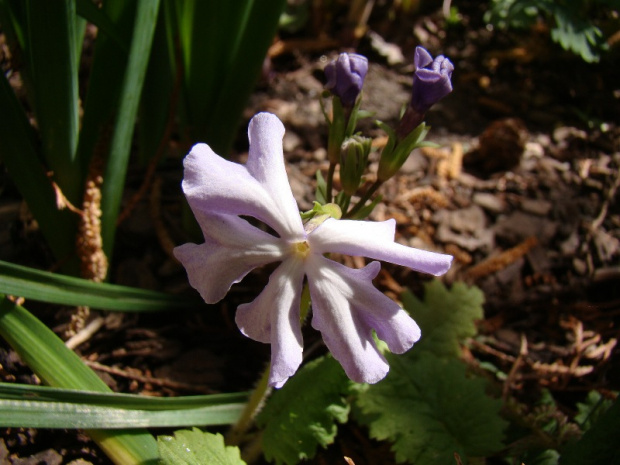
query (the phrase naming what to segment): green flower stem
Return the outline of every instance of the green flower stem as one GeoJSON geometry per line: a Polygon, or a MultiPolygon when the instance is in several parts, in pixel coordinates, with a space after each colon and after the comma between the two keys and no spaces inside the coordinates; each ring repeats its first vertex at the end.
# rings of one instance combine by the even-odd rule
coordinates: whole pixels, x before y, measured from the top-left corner
{"type": "Polygon", "coordinates": [[[230,445],[237,445],[241,443],[245,433],[250,427],[256,415],[261,408],[265,400],[271,391],[268,382],[271,365],[269,364],[264,371],[259,380],[256,386],[252,392],[244,409],[237,423],[232,426],[226,437],[226,443],[230,445]]]}
{"type": "Polygon", "coordinates": [[[376,192],[383,183],[383,181],[378,179],[373,184],[364,194],[359,201],[351,210],[344,214],[343,218],[351,218],[363,208],[367,201],[371,199],[371,198],[376,192]]]}
{"type": "Polygon", "coordinates": [[[327,175],[326,184],[326,203],[331,203],[332,201],[332,193],[333,179],[337,163],[330,161],[330,163],[327,175]]]}
{"type": "MultiPolygon", "coordinates": [[[[245,407],[237,423],[233,425],[226,437],[226,443],[230,445],[236,445],[240,444],[246,432],[251,426],[254,419],[262,407],[266,399],[272,391],[268,384],[271,367],[270,363],[264,371],[251,394],[245,407]]],[[[309,288],[306,282],[302,292],[300,306],[300,319],[302,326],[309,312],[311,302],[310,297],[309,288]]],[[[256,453],[256,441],[254,441],[252,446],[254,456],[256,453]]]]}

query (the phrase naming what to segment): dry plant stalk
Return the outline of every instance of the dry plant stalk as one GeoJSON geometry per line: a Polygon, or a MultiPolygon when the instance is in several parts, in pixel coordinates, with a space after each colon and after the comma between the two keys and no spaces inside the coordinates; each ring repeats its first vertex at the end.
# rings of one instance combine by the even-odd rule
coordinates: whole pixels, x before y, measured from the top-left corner
{"type": "Polygon", "coordinates": [[[419,203],[423,205],[427,205],[429,204],[437,208],[446,208],[449,204],[449,202],[445,195],[435,189],[431,186],[427,186],[423,187],[418,187],[404,193],[398,197],[397,202],[407,202],[411,204],[419,203]]]}
{"type": "Polygon", "coordinates": [[[437,175],[444,179],[456,179],[461,175],[463,164],[464,153],[462,144],[458,142],[452,143],[452,150],[444,157],[440,158],[437,164],[437,175]]]}
{"type": "Polygon", "coordinates": [[[501,270],[505,268],[526,254],[531,249],[538,244],[536,237],[530,237],[516,246],[503,252],[496,256],[491,257],[469,269],[466,273],[466,277],[472,280],[476,280],[501,270]]]}
{"type": "MultiPolygon", "coordinates": [[[[101,157],[95,152],[87,176],[83,200],[78,225],[78,232],[76,240],[76,250],[80,263],[81,274],[83,278],[96,282],[103,282],[107,274],[108,266],[108,261],[103,249],[103,244],[101,234],[101,186],[103,182],[101,157]]],[[[68,346],[73,348],[76,344],[74,337],[85,328],[86,321],[90,315],[90,308],[86,306],[79,306],[76,312],[72,315],[66,335],[71,337],[67,342],[68,346]]]]}

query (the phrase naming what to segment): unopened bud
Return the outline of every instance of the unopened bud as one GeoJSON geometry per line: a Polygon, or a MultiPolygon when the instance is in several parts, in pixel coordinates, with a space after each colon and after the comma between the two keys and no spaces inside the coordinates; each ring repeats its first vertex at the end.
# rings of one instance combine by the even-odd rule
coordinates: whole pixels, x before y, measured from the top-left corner
{"type": "Polygon", "coordinates": [[[371,148],[371,139],[359,136],[353,136],[345,141],[341,150],[340,178],[343,191],[351,197],[356,192],[359,187],[360,183],[368,162],[368,158],[371,148]]]}
{"type": "Polygon", "coordinates": [[[324,70],[327,80],[325,87],[334,95],[341,99],[343,106],[348,107],[352,107],[360,93],[368,70],[368,61],[366,57],[357,54],[341,53],[336,60],[327,64],[324,70]]]}
{"type": "Polygon", "coordinates": [[[398,138],[402,139],[413,130],[422,122],[427,111],[436,103],[452,91],[451,77],[454,67],[450,60],[442,55],[433,58],[426,49],[418,46],[415,51],[414,64],[416,69],[414,73],[411,100],[396,131],[398,138]]]}

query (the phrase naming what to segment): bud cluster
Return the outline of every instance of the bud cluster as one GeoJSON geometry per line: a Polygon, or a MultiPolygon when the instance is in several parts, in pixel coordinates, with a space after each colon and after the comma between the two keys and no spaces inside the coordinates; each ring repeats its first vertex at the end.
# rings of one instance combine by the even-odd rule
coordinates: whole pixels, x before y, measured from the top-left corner
{"type": "Polygon", "coordinates": [[[317,172],[317,198],[324,203],[332,203],[333,180],[336,167],[340,164],[340,179],[342,190],[335,198],[345,218],[362,218],[367,217],[381,197],[376,198],[366,205],[381,185],[397,173],[414,149],[430,144],[424,140],[430,129],[423,121],[428,110],[452,91],[451,77],[454,67],[450,60],[442,55],[433,58],[428,51],[417,46],[414,58],[415,69],[413,77],[411,98],[395,130],[382,122],[376,122],[388,135],[388,141],[381,153],[376,182],[362,194],[360,200],[349,209],[351,199],[363,184],[363,179],[371,149],[371,140],[355,133],[364,81],[368,71],[368,61],[363,55],[343,53],[325,67],[326,82],[325,87],[332,97],[331,118],[325,113],[329,128],[329,135],[327,152],[330,165],[326,180],[317,172]]]}

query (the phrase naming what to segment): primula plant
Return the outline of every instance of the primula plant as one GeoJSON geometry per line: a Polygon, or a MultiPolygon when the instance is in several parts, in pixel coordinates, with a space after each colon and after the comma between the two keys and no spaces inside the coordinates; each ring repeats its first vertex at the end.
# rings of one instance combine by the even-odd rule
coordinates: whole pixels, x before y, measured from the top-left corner
{"type": "MultiPolygon", "coordinates": [[[[115,464],[243,464],[261,456],[277,464],[295,464],[334,442],[339,424],[354,422],[365,427],[371,438],[389,442],[396,461],[416,464],[477,463],[507,448],[508,423],[499,413],[506,405],[493,395],[487,378],[461,361],[462,345],[476,334],[475,321],[482,318],[482,291],[456,282],[449,288],[427,277],[422,300],[406,290],[394,301],[373,284],[384,261],[437,277],[451,269],[451,255],[412,248],[396,241],[396,220],[371,221],[372,213],[381,200],[380,186],[396,175],[414,149],[426,146],[430,128],[423,121],[428,111],[452,91],[453,63],[418,46],[415,52],[411,96],[396,127],[377,121],[388,141],[376,155],[370,139],[357,130],[357,121],[368,114],[361,109],[369,61],[361,55],[343,53],[325,67],[325,90],[320,99],[327,126],[327,170],[316,172],[316,198],[312,210],[300,212],[288,181],[282,143],[285,127],[275,114],[259,113],[248,123],[249,153],[245,165],[224,159],[235,128],[228,127],[219,140],[195,144],[184,160],[182,188],[205,242],[182,244],[173,253],[186,270],[189,283],[209,305],[224,300],[232,286],[258,267],[275,265],[268,283],[253,300],[237,307],[235,319],[240,331],[253,340],[271,345],[271,360],[250,393],[244,392],[170,398],[157,398],[115,393],[48,328],[14,298],[0,296],[0,334],[46,386],[0,383],[0,427],[83,428],[115,464]],[[301,329],[307,323],[320,333],[327,351],[305,350],[301,329]],[[342,255],[374,259],[358,270],[340,263],[342,255]],[[233,425],[225,437],[198,429],[216,425],[233,425]],[[155,438],[151,432],[156,428],[193,427],[155,438]],[[369,159],[378,159],[377,174],[369,175],[369,159]]],[[[202,301],[68,277],[0,262],[0,292],[51,303],[117,311],[205,310],[202,301]]],[[[166,2],[163,17],[179,33],[186,75],[173,84],[184,96],[182,122],[194,131],[218,130],[219,107],[226,104],[253,33],[240,34],[238,54],[226,71],[226,93],[201,95],[201,78],[209,79],[214,90],[217,80],[190,51],[199,21],[193,13],[227,12],[231,24],[240,24],[258,12],[248,1],[246,14],[239,16],[226,4],[180,2],[166,2]],[[206,107],[217,109],[207,118],[199,116],[206,107]]],[[[617,405],[604,404],[598,415],[608,431],[617,429],[617,405]]],[[[586,435],[581,444],[568,447],[567,462],[598,444],[586,435]]],[[[102,31],[108,30],[109,48],[121,41],[114,26],[99,15],[102,31]]],[[[237,101],[219,122],[229,127],[237,119],[240,105],[237,101]]],[[[167,27],[155,30],[155,16],[150,16],[149,32],[165,42],[167,27]]],[[[15,98],[5,78],[3,96],[15,111],[15,98]]],[[[102,11],[116,19],[122,12],[106,2],[102,11]]],[[[0,1],[0,13],[11,13],[16,4],[0,1]]],[[[171,81],[151,82],[151,89],[169,89],[171,81]]],[[[103,13],[83,2],[77,2],[91,16],[103,13]]],[[[159,119],[145,108],[141,124],[159,119]]],[[[538,460],[558,452],[549,448],[532,457],[538,460]]],[[[116,225],[103,215],[102,220],[109,235],[116,225]]],[[[273,2],[272,21],[283,2],[273,2]]],[[[251,32],[263,23],[247,20],[251,32]]],[[[141,1],[157,12],[157,2],[141,1]]],[[[25,118],[15,123],[25,133],[25,118]]],[[[22,185],[33,184],[25,172],[22,185]]],[[[92,80],[90,86],[102,86],[104,81],[92,80]]],[[[255,69],[261,54],[252,55],[255,69]]],[[[13,159],[16,170],[25,167],[13,159]]]]}

